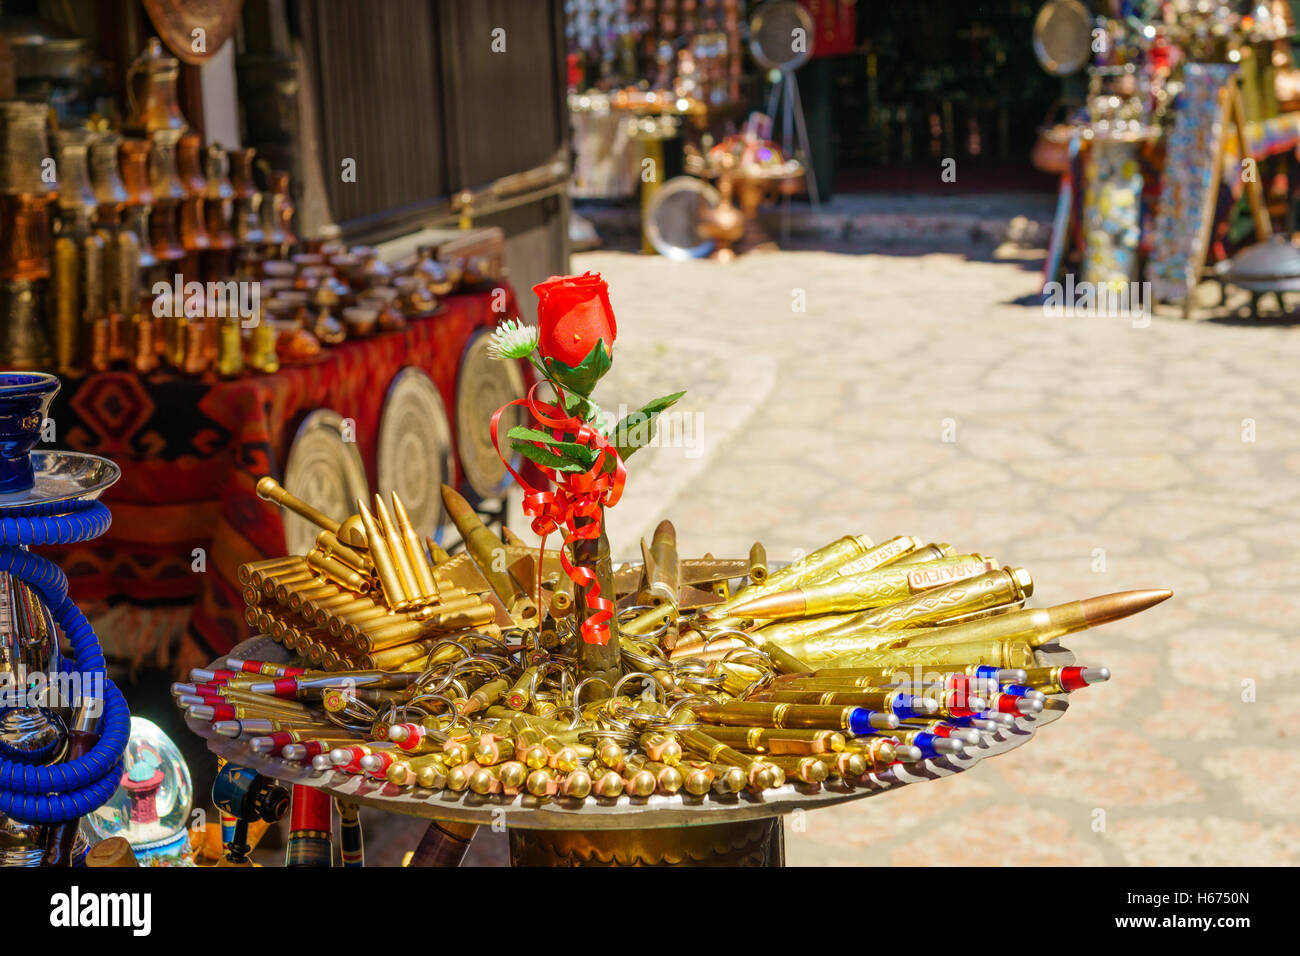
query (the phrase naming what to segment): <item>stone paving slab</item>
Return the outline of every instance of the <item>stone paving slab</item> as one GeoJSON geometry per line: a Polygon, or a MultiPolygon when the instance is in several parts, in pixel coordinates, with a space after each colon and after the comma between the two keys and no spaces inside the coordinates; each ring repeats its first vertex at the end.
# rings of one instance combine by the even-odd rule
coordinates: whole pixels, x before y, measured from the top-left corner
{"type": "Polygon", "coordinates": [[[728,265],[601,252],[573,257],[573,270],[604,273],[619,320],[616,378],[603,384],[602,396],[635,402],[687,385],[683,410],[700,411],[704,453],[690,458],[685,447],[646,449],[632,459],[627,498],[609,521],[620,554],[664,515],[675,520],[683,553],[742,554],[760,538],[773,559],[790,558],[850,531],[883,539],[903,532],[985,552],[1034,572],[1039,605],[1129,588],[1171,586],[1176,597],[1147,614],[1073,637],[1070,645],[1081,659],[1110,666],[1115,679],[1073,698],[1071,712],[1030,745],[962,775],[875,800],[809,814],[786,825],[791,864],[992,863],[1279,865],[1300,863],[1300,810],[1293,796],[1300,770],[1294,681],[1300,670],[1295,587],[1300,555],[1300,332],[1288,326],[1155,319],[1144,329],[1118,318],[1052,319],[1026,302],[1040,284],[1037,263],[980,261],[957,255],[843,255],[824,252],[753,254],[728,265]]]}

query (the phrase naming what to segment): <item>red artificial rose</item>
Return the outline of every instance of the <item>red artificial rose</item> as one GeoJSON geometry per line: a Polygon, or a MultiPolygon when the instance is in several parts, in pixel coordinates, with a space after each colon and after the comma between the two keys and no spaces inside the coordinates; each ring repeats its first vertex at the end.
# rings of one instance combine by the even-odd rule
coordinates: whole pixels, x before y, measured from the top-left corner
{"type": "Polygon", "coordinates": [[[611,356],[617,329],[606,282],[596,273],[587,273],[580,276],[554,276],[532,288],[539,297],[539,350],[543,359],[554,359],[571,368],[579,366],[600,341],[604,341],[606,350],[611,356]]]}

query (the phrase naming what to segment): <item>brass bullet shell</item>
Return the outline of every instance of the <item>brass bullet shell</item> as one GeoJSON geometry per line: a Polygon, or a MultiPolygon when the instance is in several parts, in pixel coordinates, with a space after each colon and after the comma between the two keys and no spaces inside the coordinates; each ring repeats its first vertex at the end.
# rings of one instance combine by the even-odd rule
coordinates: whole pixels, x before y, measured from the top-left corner
{"type": "Polygon", "coordinates": [[[445,507],[462,537],[466,550],[490,586],[517,624],[531,628],[536,622],[539,613],[535,602],[502,565],[505,555],[505,547],[490,531],[463,497],[449,486],[443,485],[441,491],[445,507]]]}
{"type": "Polygon", "coordinates": [[[562,574],[557,581],[552,592],[550,607],[551,614],[555,617],[568,617],[573,611],[576,604],[574,597],[574,582],[566,574],[562,574]]]}
{"type": "Polygon", "coordinates": [[[377,575],[386,600],[390,608],[403,610],[408,607],[407,598],[392,557],[388,542],[384,538],[374,517],[367,508],[363,500],[357,499],[358,510],[369,547],[370,556],[375,565],[377,575]]]}
{"type": "Polygon", "coordinates": [[[431,536],[426,536],[425,539],[432,562],[435,568],[451,560],[450,556],[431,536]]]}
{"type": "Polygon", "coordinates": [[[560,783],[560,792],[569,797],[580,800],[592,793],[593,783],[591,775],[586,769],[578,768],[568,773],[560,783]]]}
{"type": "Polygon", "coordinates": [[[334,597],[307,601],[302,610],[303,615],[313,619],[316,623],[323,626],[332,616],[376,606],[374,600],[369,597],[358,597],[347,591],[341,591],[334,597]]]}
{"type": "Polygon", "coordinates": [[[310,567],[339,586],[360,594],[368,592],[370,588],[370,582],[367,576],[362,574],[335,558],[326,555],[318,549],[314,549],[307,554],[307,561],[310,567]]]}
{"type": "Polygon", "coordinates": [[[677,604],[681,586],[681,567],[676,545],[676,530],[670,521],[664,520],[656,527],[648,553],[645,584],[637,596],[637,603],[658,606],[664,604],[677,604]]]}
{"type": "Polygon", "coordinates": [[[336,535],[328,531],[321,530],[316,539],[316,549],[325,555],[334,558],[362,575],[369,575],[372,570],[369,560],[363,556],[360,552],[341,543],[336,535]]]}
{"type": "MultiPolygon", "coordinates": [[[[302,569],[288,572],[283,575],[271,576],[265,576],[261,585],[261,590],[266,597],[277,599],[277,589],[283,586],[293,584],[302,584],[316,579],[316,573],[304,564],[302,569]]],[[[287,601],[287,589],[285,592],[287,601]]]]}
{"type": "Polygon", "coordinates": [[[333,581],[327,581],[310,588],[291,590],[288,595],[288,605],[291,610],[302,613],[302,609],[306,602],[318,598],[325,598],[340,593],[338,586],[333,581]]]}
{"type": "Polygon", "coordinates": [[[768,568],[766,551],[761,542],[755,542],[751,547],[749,554],[749,580],[754,584],[763,584],[768,578],[768,568]]]}
{"type": "Polygon", "coordinates": [[[237,579],[240,584],[247,585],[254,583],[251,579],[254,572],[274,570],[299,564],[302,560],[301,556],[291,555],[246,563],[239,566],[237,570],[237,579]]]}
{"type": "MultiPolygon", "coordinates": [[[[813,756],[775,756],[764,759],[771,765],[780,769],[786,776],[807,784],[816,785],[826,780],[830,774],[830,767],[813,756]]],[[[858,758],[864,770],[865,762],[858,758]]],[[[858,756],[846,754],[842,756],[858,756]]]]}
{"type": "Polygon", "coordinates": [[[421,597],[421,592],[414,568],[399,530],[381,496],[376,493],[373,497],[375,515],[380,531],[387,545],[408,603],[414,605],[421,597]]]}
{"type": "Polygon", "coordinates": [[[437,633],[479,627],[495,620],[495,610],[489,604],[480,604],[476,607],[454,610],[424,621],[410,621],[390,626],[377,631],[362,633],[361,638],[362,649],[368,652],[378,651],[437,633]]]}
{"type": "Polygon", "coordinates": [[[871,538],[849,535],[841,538],[807,555],[788,566],[771,573],[762,585],[752,585],[739,589],[727,602],[708,608],[703,616],[715,620],[731,616],[730,612],[733,606],[760,596],[785,590],[802,580],[806,580],[835,566],[864,555],[872,549],[871,538]]]}
{"type": "Polygon", "coordinates": [[[376,606],[344,615],[331,615],[325,629],[332,635],[346,637],[349,641],[356,640],[353,636],[354,630],[364,624],[373,627],[381,626],[377,622],[391,623],[401,620],[400,616],[381,606],[376,606]]]}
{"type": "Polygon", "coordinates": [[[426,554],[419,537],[399,496],[392,492],[393,514],[399,535],[415,574],[415,582],[419,595],[423,598],[438,599],[439,593],[433,572],[433,567],[426,554]]]}
{"type": "Polygon", "coordinates": [[[889,566],[853,575],[805,583],[796,588],[737,604],[730,610],[734,617],[751,620],[776,620],[856,611],[883,606],[942,585],[974,577],[996,569],[987,558],[973,554],[950,558],[920,566],[889,566]]]}
{"type": "Polygon", "coordinates": [[[931,543],[920,547],[914,551],[889,562],[895,564],[920,564],[942,559],[951,555],[953,551],[953,545],[946,543],[931,543]]]}

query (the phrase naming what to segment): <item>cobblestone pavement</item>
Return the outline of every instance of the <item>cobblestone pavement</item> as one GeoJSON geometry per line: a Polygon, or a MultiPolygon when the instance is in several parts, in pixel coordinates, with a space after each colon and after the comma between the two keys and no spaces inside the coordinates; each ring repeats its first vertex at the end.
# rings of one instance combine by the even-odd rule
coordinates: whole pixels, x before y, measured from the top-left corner
{"type": "Polygon", "coordinates": [[[758,538],[776,560],[856,531],[880,540],[904,532],[991,554],[1034,575],[1039,606],[1127,588],[1171,586],[1176,597],[1146,614],[1067,639],[1081,659],[1111,667],[1111,683],[1073,696],[1070,713],[1022,749],[980,764],[973,772],[805,816],[801,833],[786,829],[792,864],[1023,863],[1232,865],[1300,863],[1300,754],[1296,572],[1300,531],[1300,330],[1156,318],[1144,329],[1118,318],[1052,319],[1021,301],[1039,285],[1037,264],[968,259],[955,255],[843,255],[824,252],[755,253],[727,266],[606,252],[574,256],[573,271],[598,270],[609,280],[620,326],[615,373],[601,393],[632,403],[689,386],[681,407],[702,416],[688,448],[652,448],[632,459],[627,499],[611,513],[611,538],[622,555],[664,515],[676,521],[683,554],[741,555],[758,538]]]}

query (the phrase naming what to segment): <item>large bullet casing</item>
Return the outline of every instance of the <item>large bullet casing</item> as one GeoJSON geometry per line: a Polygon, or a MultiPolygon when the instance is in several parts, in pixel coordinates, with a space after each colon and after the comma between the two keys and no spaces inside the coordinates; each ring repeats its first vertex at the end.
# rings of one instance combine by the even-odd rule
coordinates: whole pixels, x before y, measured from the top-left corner
{"type": "Polygon", "coordinates": [[[696,708],[697,717],[706,722],[734,726],[820,729],[842,731],[850,729],[854,712],[861,708],[851,705],[841,706],[806,704],[747,702],[730,702],[725,704],[705,705],[696,708]]]}
{"type": "Polygon", "coordinates": [[[928,563],[951,556],[953,549],[952,544],[942,543],[932,543],[919,547],[915,550],[896,559],[892,563],[899,565],[928,563]]]}
{"type": "Polygon", "coordinates": [[[487,527],[464,498],[452,488],[442,485],[442,494],[444,505],[462,537],[466,549],[491,588],[520,626],[535,626],[538,615],[536,604],[515,581],[505,566],[507,554],[505,546],[487,527]]]}
{"type": "Polygon", "coordinates": [[[1003,668],[1021,668],[1031,666],[1034,661],[1033,649],[1028,643],[1017,641],[991,641],[955,644],[951,645],[892,648],[846,655],[834,659],[835,668],[910,667],[960,667],[970,664],[980,664],[1003,668]]]}
{"type": "MultiPolygon", "coordinates": [[[[812,617],[817,615],[859,611],[884,606],[937,587],[983,574],[996,569],[996,564],[980,555],[963,555],[922,565],[882,568],[848,577],[839,577],[819,583],[804,584],[800,588],[803,605],[802,611],[784,613],[780,616],[812,617]]],[[[739,613],[760,618],[766,613],[777,614],[777,608],[759,610],[756,604],[753,610],[741,608],[739,613]]],[[[774,595],[769,601],[777,602],[774,595]]]]}
{"type": "Polygon", "coordinates": [[[828,582],[869,572],[893,563],[913,552],[919,545],[919,540],[909,534],[892,538],[868,550],[865,554],[827,569],[813,576],[806,576],[801,580],[803,585],[828,582]]]}
{"type": "Polygon", "coordinates": [[[1143,592],[1126,592],[1121,595],[1107,595],[1045,608],[1025,609],[947,626],[896,630],[862,630],[849,622],[834,631],[820,634],[785,646],[803,659],[818,662],[834,657],[891,647],[916,648],[970,643],[1005,642],[1023,642],[1036,647],[1060,637],[1134,612],[1143,592]],[[1093,617],[1089,616],[1089,607],[1093,608],[1093,617]]]}
{"type": "Polygon", "coordinates": [[[857,623],[863,627],[890,629],[908,628],[987,610],[1020,601],[1032,594],[1032,580],[1025,569],[1004,568],[924,592],[898,602],[868,611],[859,616],[857,623]]]}
{"type": "Polygon", "coordinates": [[[385,541],[397,572],[397,576],[408,605],[418,603],[421,596],[421,589],[403,539],[381,496],[374,496],[375,515],[379,529],[385,541]]]}
{"type": "Polygon", "coordinates": [[[873,549],[871,539],[865,536],[848,535],[805,556],[798,561],[771,573],[761,585],[756,584],[743,587],[728,601],[709,608],[705,616],[711,619],[720,618],[735,605],[764,595],[777,593],[795,586],[801,581],[810,580],[836,566],[864,555],[873,549]]]}
{"type": "Polygon", "coordinates": [[[651,560],[647,563],[647,582],[637,598],[638,603],[656,605],[677,604],[681,581],[681,567],[676,545],[676,533],[672,523],[666,520],[660,523],[654,533],[649,551],[651,560]]]}

